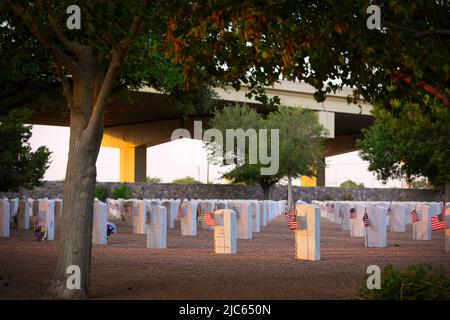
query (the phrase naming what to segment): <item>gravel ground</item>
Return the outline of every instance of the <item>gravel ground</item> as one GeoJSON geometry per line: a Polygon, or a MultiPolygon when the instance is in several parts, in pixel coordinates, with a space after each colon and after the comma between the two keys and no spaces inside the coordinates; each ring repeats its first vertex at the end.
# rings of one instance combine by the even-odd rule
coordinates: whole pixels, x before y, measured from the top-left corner
{"type": "MultiPolygon", "coordinates": [[[[363,238],[350,238],[349,232],[341,231],[339,226],[322,219],[321,262],[294,260],[294,236],[285,224],[283,217],[278,217],[259,233],[253,235],[253,240],[238,240],[238,255],[213,254],[213,231],[200,230],[196,237],[181,237],[179,224],[174,230],[168,230],[167,239],[168,248],[164,250],[146,249],[146,236],[132,234],[131,229],[118,222],[118,232],[112,236],[107,246],[94,245],[91,281],[91,299],[347,299],[356,297],[357,289],[363,285],[367,266],[374,264],[382,267],[389,263],[401,268],[409,264],[428,262],[435,266],[442,265],[450,272],[450,255],[444,252],[443,232],[434,232],[432,241],[413,241],[411,226],[403,233],[388,233],[388,248],[365,248],[363,238]]],[[[30,231],[11,230],[11,238],[0,238],[0,299],[41,299],[49,285],[55,267],[58,241],[37,242],[30,231]]]]}

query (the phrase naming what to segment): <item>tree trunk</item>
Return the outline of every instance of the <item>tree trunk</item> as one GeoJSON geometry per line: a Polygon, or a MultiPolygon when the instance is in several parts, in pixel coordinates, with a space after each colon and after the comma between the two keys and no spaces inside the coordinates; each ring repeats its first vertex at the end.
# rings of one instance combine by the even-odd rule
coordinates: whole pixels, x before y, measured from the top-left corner
{"type": "Polygon", "coordinates": [[[445,204],[445,203],[449,203],[450,201],[450,181],[445,181],[444,186],[444,206],[445,204]]]}
{"type": "Polygon", "coordinates": [[[293,208],[293,204],[292,189],[292,179],[291,175],[288,175],[288,191],[287,204],[288,212],[291,212],[293,208]]]}
{"type": "Polygon", "coordinates": [[[268,200],[270,196],[270,192],[271,186],[269,185],[261,185],[261,186],[263,190],[263,200],[268,200]]]}
{"type": "Polygon", "coordinates": [[[57,264],[50,293],[58,298],[67,299],[81,299],[86,298],[89,291],[90,281],[91,249],[92,243],[93,206],[96,180],[96,163],[103,133],[103,114],[98,122],[93,126],[93,130],[86,130],[89,122],[100,84],[102,80],[102,73],[95,65],[91,65],[74,77],[73,90],[70,109],[70,146],[64,187],[63,204],[63,210],[58,248],[57,264]],[[68,267],[73,265],[80,267],[80,288],[71,289],[65,284],[72,273],[67,273],[68,267]]]}

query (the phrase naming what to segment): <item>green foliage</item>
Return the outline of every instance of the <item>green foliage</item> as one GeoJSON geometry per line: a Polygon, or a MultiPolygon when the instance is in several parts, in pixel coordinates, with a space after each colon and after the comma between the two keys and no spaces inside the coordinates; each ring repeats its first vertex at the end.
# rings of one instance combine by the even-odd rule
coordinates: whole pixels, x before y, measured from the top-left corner
{"type": "Polygon", "coordinates": [[[123,184],[115,186],[113,193],[113,198],[116,199],[120,199],[118,198],[125,199],[129,199],[133,197],[132,191],[130,186],[125,184],[123,184]]]}
{"type": "Polygon", "coordinates": [[[352,189],[357,188],[364,188],[364,184],[362,183],[358,183],[351,180],[346,180],[340,184],[340,188],[352,189]]]}
{"type": "Polygon", "coordinates": [[[420,264],[418,265],[411,265],[407,267],[405,271],[396,270],[392,265],[388,265],[381,271],[381,289],[377,289],[369,290],[367,287],[365,280],[364,285],[360,291],[362,299],[377,300],[441,300],[450,298],[450,278],[448,278],[443,267],[432,268],[431,264],[420,264]]]}
{"type": "Polygon", "coordinates": [[[149,183],[159,183],[163,180],[162,179],[158,177],[153,177],[149,176],[147,177],[146,178],[146,182],[149,183]]]}
{"type": "MultiPolygon", "coordinates": [[[[210,125],[222,133],[224,140],[212,143],[207,146],[211,160],[220,165],[228,165],[230,158],[236,165],[222,176],[234,183],[259,184],[264,189],[274,185],[281,179],[285,177],[295,178],[304,175],[310,176],[315,174],[315,170],[323,166],[324,151],[322,143],[326,130],[319,124],[317,116],[314,112],[295,107],[287,107],[281,106],[269,114],[267,118],[263,118],[253,109],[246,105],[236,104],[225,106],[222,110],[216,111],[210,125]],[[279,130],[279,165],[278,172],[273,175],[261,175],[261,168],[269,165],[262,165],[259,158],[257,164],[250,163],[249,158],[252,147],[259,146],[258,129],[279,130]],[[246,139],[245,162],[240,163],[236,160],[242,160],[238,153],[237,146],[237,138],[233,138],[235,149],[230,153],[225,154],[228,143],[226,133],[226,129],[241,129],[247,132],[253,129],[257,135],[255,140],[246,139]]],[[[268,154],[272,154],[270,138],[269,132],[268,147],[268,154]]]]}
{"type": "Polygon", "coordinates": [[[108,188],[103,186],[96,186],[95,191],[95,197],[99,199],[100,201],[105,202],[108,197],[109,199],[109,194],[110,192],[108,188]]]}
{"type": "Polygon", "coordinates": [[[42,146],[33,152],[28,141],[31,136],[31,126],[25,124],[26,119],[31,115],[31,111],[25,109],[21,110],[17,109],[9,112],[6,116],[0,117],[0,191],[16,191],[21,187],[31,189],[36,186],[42,185],[42,179],[48,166],[51,152],[46,147],[42,146]]]}
{"type": "Polygon", "coordinates": [[[428,182],[426,178],[418,178],[420,179],[415,179],[410,182],[410,188],[415,189],[424,189],[428,188],[428,182]]]}
{"type": "Polygon", "coordinates": [[[192,177],[188,176],[185,177],[176,179],[175,179],[170,183],[177,184],[200,184],[203,183],[197,180],[192,177]]]}
{"type": "MultiPolygon", "coordinates": [[[[284,1],[278,2],[256,1],[241,1],[237,3],[225,1],[211,5],[200,5],[192,6],[190,2],[180,3],[179,12],[170,22],[166,37],[169,44],[166,51],[177,61],[183,62],[183,74],[193,74],[200,60],[207,71],[218,78],[223,77],[237,89],[244,83],[254,88],[249,94],[259,94],[260,85],[273,83],[279,79],[302,80],[316,88],[315,98],[319,101],[324,100],[325,94],[343,86],[355,87],[354,95],[348,97],[349,101],[357,103],[361,94],[367,101],[383,102],[396,97],[419,101],[427,91],[421,80],[433,86],[449,99],[449,93],[444,88],[449,88],[450,52],[448,38],[450,1],[416,1],[412,3],[403,1],[380,1],[376,3],[382,7],[382,30],[369,30],[366,25],[368,0],[341,1],[321,0],[317,1],[284,1]]],[[[185,81],[192,82],[196,76],[186,76],[185,81]]]]}
{"type": "Polygon", "coordinates": [[[412,103],[405,101],[392,101],[390,105],[390,111],[378,106],[374,107],[375,122],[369,129],[363,129],[364,139],[357,142],[357,146],[361,148],[360,156],[369,163],[369,170],[374,171],[380,179],[385,181],[389,178],[405,178],[410,181],[417,176],[426,177],[432,184],[441,184],[450,180],[450,141],[449,136],[450,108],[431,100],[426,103],[412,103]]]}

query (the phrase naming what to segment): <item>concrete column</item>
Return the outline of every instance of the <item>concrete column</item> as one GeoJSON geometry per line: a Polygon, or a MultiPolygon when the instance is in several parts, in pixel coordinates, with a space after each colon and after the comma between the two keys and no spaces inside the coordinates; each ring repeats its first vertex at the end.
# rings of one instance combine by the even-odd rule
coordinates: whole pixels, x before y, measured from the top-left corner
{"type": "Polygon", "coordinates": [[[146,182],[146,146],[140,146],[138,147],[128,147],[120,148],[120,182],[146,182]]]}

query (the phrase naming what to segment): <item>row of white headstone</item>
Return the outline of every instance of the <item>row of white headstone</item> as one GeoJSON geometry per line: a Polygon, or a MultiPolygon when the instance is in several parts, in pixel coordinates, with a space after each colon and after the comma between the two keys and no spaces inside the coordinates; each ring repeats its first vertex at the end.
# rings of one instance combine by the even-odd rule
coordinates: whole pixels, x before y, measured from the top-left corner
{"type": "Polygon", "coordinates": [[[118,199],[107,199],[106,203],[96,200],[94,208],[93,244],[106,244],[106,219],[123,219],[127,225],[132,226],[133,233],[140,234],[147,234],[147,248],[166,248],[167,228],[175,229],[175,221],[180,220],[181,236],[196,236],[198,226],[203,229],[208,230],[214,229],[215,242],[215,253],[237,253],[236,239],[252,239],[252,232],[261,232],[261,227],[266,225],[277,216],[283,212],[287,201],[234,200],[214,199],[205,200],[155,199],[132,199],[128,200],[118,199]],[[217,215],[216,226],[209,226],[204,223],[204,213],[213,213],[217,215]]]}
{"type": "MultiPolygon", "coordinates": [[[[405,232],[407,223],[413,225],[412,236],[413,240],[432,240],[431,217],[439,215],[442,211],[444,204],[440,202],[379,202],[371,201],[367,202],[357,201],[313,201],[313,204],[320,206],[321,216],[329,220],[334,223],[341,225],[341,229],[345,231],[349,231],[351,237],[364,237],[366,247],[387,247],[387,231],[394,232],[405,232]],[[367,227],[364,226],[363,219],[365,212],[367,212],[369,223],[367,227]],[[413,223],[412,218],[412,212],[415,208],[417,215],[418,221],[413,223]]],[[[447,203],[444,217],[446,227],[445,232],[446,252],[450,252],[450,203],[447,203]]]]}
{"type": "Polygon", "coordinates": [[[11,221],[14,219],[18,229],[28,230],[36,224],[36,226],[44,226],[47,234],[46,239],[49,240],[54,240],[54,236],[55,228],[59,227],[62,216],[62,200],[58,199],[52,199],[50,200],[46,198],[42,199],[19,199],[17,198],[11,199],[4,198],[0,200],[0,237],[9,237],[11,221]]]}

